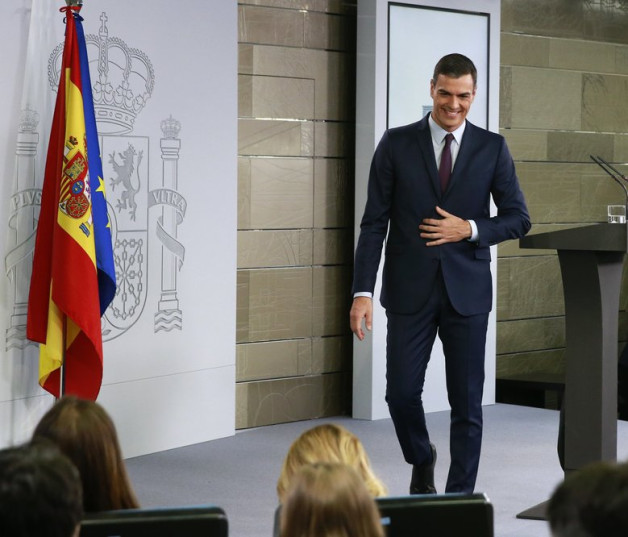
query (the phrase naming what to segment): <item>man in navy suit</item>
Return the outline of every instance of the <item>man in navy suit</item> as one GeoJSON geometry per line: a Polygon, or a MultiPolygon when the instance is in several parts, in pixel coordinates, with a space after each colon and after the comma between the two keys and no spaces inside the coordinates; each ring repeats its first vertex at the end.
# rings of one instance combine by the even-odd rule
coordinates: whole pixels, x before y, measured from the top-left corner
{"type": "Polygon", "coordinates": [[[385,247],[381,302],[387,313],[387,380],[386,399],[405,460],[413,466],[410,493],[436,493],[433,473],[437,451],[429,438],[421,399],[426,369],[436,335],[441,339],[445,357],[448,398],[451,408],[450,448],[451,462],[445,492],[472,492],[475,485],[481,448],[485,342],[489,313],[492,307],[492,280],[490,270],[490,245],[523,236],[530,228],[529,216],[510,153],[503,137],[473,125],[465,120],[476,93],[477,72],[471,60],[460,54],[449,54],[437,63],[429,86],[434,109],[418,123],[386,130],[374,154],[370,171],[367,200],[356,250],[353,290],[354,299],[350,315],[351,329],[361,341],[364,337],[363,320],[370,331],[372,318],[372,299],[383,243],[385,247]],[[491,217],[489,205],[491,196],[497,207],[497,216],[491,217]]]}

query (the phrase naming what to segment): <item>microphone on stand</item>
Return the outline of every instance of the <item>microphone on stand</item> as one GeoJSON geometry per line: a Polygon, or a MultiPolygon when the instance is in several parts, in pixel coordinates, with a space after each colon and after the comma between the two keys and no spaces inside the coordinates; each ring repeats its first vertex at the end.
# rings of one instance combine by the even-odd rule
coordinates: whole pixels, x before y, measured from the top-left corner
{"type": "Polygon", "coordinates": [[[625,195],[625,206],[626,214],[628,214],[628,189],[625,183],[628,182],[628,178],[623,174],[621,173],[613,166],[600,157],[596,156],[590,155],[590,158],[597,164],[619,184],[623,188],[625,195]]]}

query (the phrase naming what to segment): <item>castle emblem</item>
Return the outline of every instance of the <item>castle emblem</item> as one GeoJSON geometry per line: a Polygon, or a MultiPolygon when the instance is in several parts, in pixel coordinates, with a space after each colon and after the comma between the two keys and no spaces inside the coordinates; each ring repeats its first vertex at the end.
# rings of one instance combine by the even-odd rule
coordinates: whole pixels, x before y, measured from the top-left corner
{"type": "Polygon", "coordinates": [[[78,143],[75,137],[70,137],[66,142],[64,149],[64,166],[61,183],[59,208],[65,214],[75,219],[82,218],[90,207],[89,188],[86,180],[88,172],[88,165],[83,153],[77,147],[78,143]]]}

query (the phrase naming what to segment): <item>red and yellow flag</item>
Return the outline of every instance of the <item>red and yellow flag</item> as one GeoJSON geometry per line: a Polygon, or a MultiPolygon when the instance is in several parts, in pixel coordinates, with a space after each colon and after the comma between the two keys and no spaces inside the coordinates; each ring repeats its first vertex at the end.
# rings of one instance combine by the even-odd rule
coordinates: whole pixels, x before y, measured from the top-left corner
{"type": "Polygon", "coordinates": [[[94,400],[98,395],[102,381],[103,359],[98,277],[92,197],[104,188],[102,177],[90,178],[79,45],[76,26],[80,24],[79,7],[73,6],[60,9],[66,13],[66,31],[63,58],[47,156],[28,307],[27,338],[40,343],[40,364],[39,381],[42,387],[56,396],[60,395],[60,371],[63,364],[63,392],[94,400]]]}

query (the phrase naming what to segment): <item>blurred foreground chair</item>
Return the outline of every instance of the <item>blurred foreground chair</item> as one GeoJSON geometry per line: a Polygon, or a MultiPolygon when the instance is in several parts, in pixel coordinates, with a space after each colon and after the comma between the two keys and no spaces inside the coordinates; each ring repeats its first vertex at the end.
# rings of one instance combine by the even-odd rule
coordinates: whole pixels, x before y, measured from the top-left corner
{"type": "Polygon", "coordinates": [[[494,537],[494,524],[493,507],[486,495],[482,494],[438,494],[434,495],[419,495],[375,498],[380,512],[387,537],[494,537]]]}
{"type": "Polygon", "coordinates": [[[192,507],[159,508],[153,509],[130,509],[87,514],[81,524],[80,537],[190,537],[228,537],[228,521],[225,513],[220,507],[212,506],[196,506],[192,507]]]}

